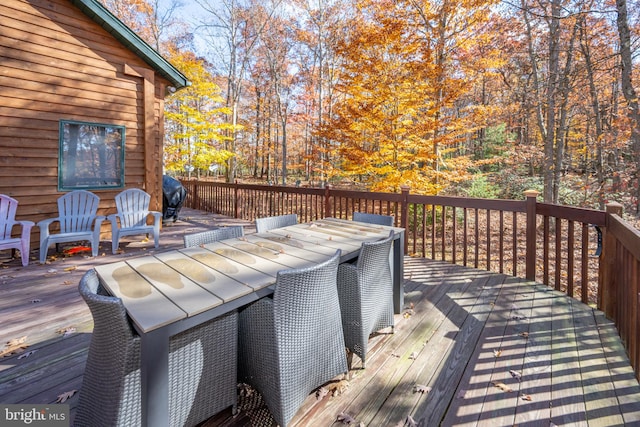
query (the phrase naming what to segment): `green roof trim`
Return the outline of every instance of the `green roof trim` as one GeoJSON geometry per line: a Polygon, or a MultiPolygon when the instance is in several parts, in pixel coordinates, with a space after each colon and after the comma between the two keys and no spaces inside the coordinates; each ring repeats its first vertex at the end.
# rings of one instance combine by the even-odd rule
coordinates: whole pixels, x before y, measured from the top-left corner
{"type": "Polygon", "coordinates": [[[152,67],[161,75],[171,82],[171,83],[177,90],[190,85],[189,80],[177,69],[166,60],[161,55],[107,9],[100,3],[96,0],[69,0],[90,18],[101,26],[129,49],[136,54],[152,67]]]}

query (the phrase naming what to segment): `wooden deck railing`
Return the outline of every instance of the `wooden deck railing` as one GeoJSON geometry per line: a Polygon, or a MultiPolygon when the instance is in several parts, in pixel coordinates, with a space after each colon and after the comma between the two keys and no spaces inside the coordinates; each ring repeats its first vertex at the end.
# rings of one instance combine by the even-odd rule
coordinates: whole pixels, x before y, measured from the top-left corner
{"type": "Polygon", "coordinates": [[[498,200],[415,195],[405,186],[400,193],[377,193],[325,188],[309,188],[193,181],[182,181],[188,192],[184,206],[252,221],[258,217],[296,213],[302,222],[330,216],[349,219],[355,211],[394,215],[395,225],[406,229],[405,252],[411,256],[432,258],[539,281],[583,302],[595,306],[616,322],[638,377],[640,366],[640,278],[640,232],[621,219],[621,205],[609,204],[606,211],[570,207],[537,202],[537,191],[526,192],[524,200],[498,200]]]}

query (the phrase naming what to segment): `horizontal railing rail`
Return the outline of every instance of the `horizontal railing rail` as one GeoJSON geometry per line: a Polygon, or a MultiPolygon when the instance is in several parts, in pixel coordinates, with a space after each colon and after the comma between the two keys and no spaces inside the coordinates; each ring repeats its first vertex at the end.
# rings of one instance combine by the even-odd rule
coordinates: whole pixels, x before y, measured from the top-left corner
{"type": "Polygon", "coordinates": [[[602,310],[618,324],[637,376],[640,363],[640,317],[638,310],[640,291],[638,275],[640,264],[640,233],[618,216],[604,211],[537,202],[537,191],[527,192],[524,200],[502,200],[410,194],[410,187],[403,187],[401,193],[382,193],[335,189],[330,186],[314,188],[193,181],[183,181],[188,193],[184,206],[248,220],[260,217],[295,213],[304,222],[326,217],[350,219],[355,211],[394,216],[394,225],[405,228],[405,253],[411,256],[436,259],[538,281],[602,310]]]}

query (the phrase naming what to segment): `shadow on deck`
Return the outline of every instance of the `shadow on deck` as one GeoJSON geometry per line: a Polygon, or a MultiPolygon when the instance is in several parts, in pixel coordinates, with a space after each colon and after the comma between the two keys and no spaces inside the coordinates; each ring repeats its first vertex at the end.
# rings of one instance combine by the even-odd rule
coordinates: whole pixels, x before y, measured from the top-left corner
{"type": "MultiPolygon", "coordinates": [[[[568,425],[640,425],[640,389],[613,323],[605,319],[602,313],[549,288],[512,277],[430,260],[405,258],[405,309],[396,318],[395,334],[381,333],[372,337],[365,371],[353,366],[347,386],[319,398],[310,394],[291,424],[297,426],[326,426],[347,424],[377,426],[419,425],[426,427],[441,425],[533,426],[568,425]]],[[[152,242],[130,242],[122,254],[87,258],[76,256],[57,259],[46,265],[34,263],[24,269],[17,260],[0,259],[3,269],[0,281],[0,338],[5,342],[25,336],[27,347],[0,360],[0,403],[54,403],[62,393],[80,389],[91,329],[91,314],[77,293],[77,285],[82,274],[95,265],[154,252],[152,242]]],[[[228,409],[200,426],[272,426],[272,421],[257,392],[247,396],[241,388],[239,415],[233,416],[228,409]]],[[[217,225],[239,224],[232,219],[186,210],[177,224],[162,229],[160,251],[182,246],[182,235],[217,225]]],[[[67,402],[73,410],[79,397],[77,392],[67,402]]],[[[110,248],[108,242],[102,242],[102,253],[110,248]]],[[[252,224],[244,222],[247,232],[252,232],[252,224]]]]}

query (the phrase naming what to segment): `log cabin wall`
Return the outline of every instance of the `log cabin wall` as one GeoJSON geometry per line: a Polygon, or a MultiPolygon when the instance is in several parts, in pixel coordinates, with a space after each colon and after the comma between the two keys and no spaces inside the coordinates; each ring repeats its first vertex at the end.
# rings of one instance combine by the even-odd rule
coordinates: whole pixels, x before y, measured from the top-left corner
{"type": "MultiPolygon", "coordinates": [[[[162,145],[164,94],[169,82],[132,51],[68,0],[4,0],[0,5],[0,170],[0,192],[19,200],[17,219],[37,221],[57,215],[57,198],[63,194],[58,189],[59,120],[68,120],[125,126],[125,188],[141,188],[152,195],[152,210],[162,210],[162,145]]],[[[99,214],[106,215],[115,212],[114,196],[122,189],[92,190],[101,198],[99,214]]],[[[34,227],[32,242],[38,242],[38,228],[34,227]]],[[[104,224],[102,232],[108,232],[108,224],[104,224]]]]}

